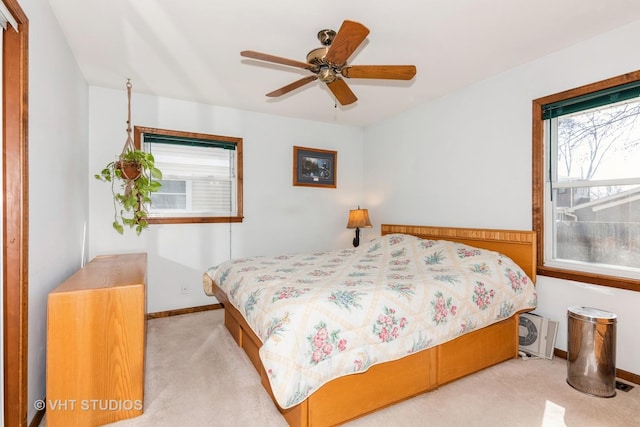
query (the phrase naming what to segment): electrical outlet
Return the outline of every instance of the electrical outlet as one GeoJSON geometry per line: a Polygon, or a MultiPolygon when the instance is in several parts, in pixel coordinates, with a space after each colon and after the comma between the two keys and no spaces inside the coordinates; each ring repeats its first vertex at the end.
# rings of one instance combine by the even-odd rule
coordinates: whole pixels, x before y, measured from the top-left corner
{"type": "Polygon", "coordinates": [[[180,287],[182,295],[183,294],[189,294],[189,289],[188,285],[184,284],[180,287]]]}

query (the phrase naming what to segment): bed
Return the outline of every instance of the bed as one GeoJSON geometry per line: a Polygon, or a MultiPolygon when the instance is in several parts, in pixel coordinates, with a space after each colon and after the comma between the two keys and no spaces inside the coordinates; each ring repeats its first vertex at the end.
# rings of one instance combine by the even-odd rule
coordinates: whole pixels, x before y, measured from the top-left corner
{"type": "Polygon", "coordinates": [[[258,257],[229,261],[206,271],[203,276],[204,291],[221,302],[225,310],[225,325],[239,346],[245,351],[261,378],[261,382],[290,426],[317,426],[336,425],[435,388],[518,355],[518,314],[535,309],[535,233],[529,231],[458,228],[383,224],[380,236],[358,248],[324,253],[258,257]],[[419,273],[406,269],[414,264],[427,265],[427,276],[437,279],[441,288],[425,291],[419,273]],[[357,335],[346,323],[346,318],[368,327],[365,347],[355,343],[357,335]],[[488,277],[507,276],[507,288],[503,291],[488,277]],[[410,305],[422,291],[428,296],[416,308],[410,305]],[[381,287],[395,299],[389,302],[375,292],[381,287]],[[434,325],[425,330],[418,321],[422,316],[434,325]],[[328,306],[339,306],[341,318],[329,313],[328,306]],[[481,274],[470,278],[470,285],[464,285],[468,271],[481,274]],[[285,344],[289,335],[299,336],[295,344],[285,344]],[[268,312],[267,307],[283,305],[282,311],[268,312]],[[307,370],[298,377],[302,365],[321,370],[307,370]],[[316,298],[326,292],[323,302],[306,298],[316,298]],[[450,258],[456,266],[440,263],[450,258]],[[296,332],[297,327],[305,328],[306,333],[296,332]],[[325,282],[323,276],[329,276],[333,283],[325,282]],[[504,296],[513,292],[513,301],[504,296]],[[477,311],[467,313],[468,305],[477,311]],[[335,282],[340,290],[331,289],[335,282]],[[444,325],[453,332],[450,337],[444,325]]]}

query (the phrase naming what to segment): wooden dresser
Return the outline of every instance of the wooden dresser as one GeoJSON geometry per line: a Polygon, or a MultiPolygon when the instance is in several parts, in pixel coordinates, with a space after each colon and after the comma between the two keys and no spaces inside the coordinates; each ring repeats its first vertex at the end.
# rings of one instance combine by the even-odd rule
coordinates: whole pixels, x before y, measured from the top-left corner
{"type": "Polygon", "coordinates": [[[66,426],[97,426],[143,414],[145,326],[147,255],[143,253],[97,256],[50,293],[48,297],[47,330],[46,411],[46,422],[48,427],[66,426]]]}

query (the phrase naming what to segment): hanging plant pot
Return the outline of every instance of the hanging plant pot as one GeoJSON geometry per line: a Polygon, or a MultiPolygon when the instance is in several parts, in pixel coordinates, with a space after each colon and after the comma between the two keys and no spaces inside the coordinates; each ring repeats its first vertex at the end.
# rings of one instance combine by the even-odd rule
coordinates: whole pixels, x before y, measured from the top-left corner
{"type": "Polygon", "coordinates": [[[126,84],[128,100],[127,138],[121,153],[115,160],[108,163],[95,178],[101,181],[111,183],[111,189],[113,194],[114,218],[112,226],[118,233],[123,234],[125,225],[134,228],[138,235],[148,226],[147,215],[147,208],[151,201],[151,193],[159,191],[161,185],[162,173],[155,165],[155,160],[152,154],[136,148],[131,135],[131,84],[129,79],[126,84]]]}
{"type": "Polygon", "coordinates": [[[141,166],[139,162],[133,161],[128,161],[117,161],[115,164],[116,169],[120,171],[123,178],[131,180],[135,180],[140,176],[141,172],[141,166]]]}

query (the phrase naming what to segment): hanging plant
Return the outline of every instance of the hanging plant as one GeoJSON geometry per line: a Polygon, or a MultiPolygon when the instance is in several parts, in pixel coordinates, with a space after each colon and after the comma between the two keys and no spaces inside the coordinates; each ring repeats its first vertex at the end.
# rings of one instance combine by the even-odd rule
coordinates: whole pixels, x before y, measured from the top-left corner
{"type": "Polygon", "coordinates": [[[116,160],[109,162],[95,178],[104,182],[110,182],[113,196],[114,214],[113,228],[120,234],[124,234],[124,225],[134,229],[138,235],[148,227],[147,218],[148,214],[147,207],[151,200],[151,193],[158,191],[162,185],[157,180],[162,179],[162,173],[155,165],[155,159],[151,153],[136,149],[131,136],[131,84],[128,79],[127,83],[128,103],[127,138],[122,151],[116,160]]]}

